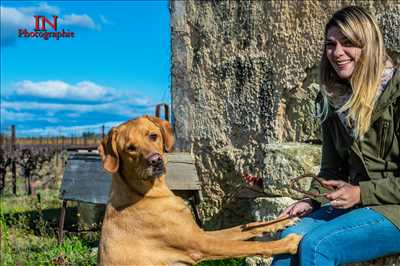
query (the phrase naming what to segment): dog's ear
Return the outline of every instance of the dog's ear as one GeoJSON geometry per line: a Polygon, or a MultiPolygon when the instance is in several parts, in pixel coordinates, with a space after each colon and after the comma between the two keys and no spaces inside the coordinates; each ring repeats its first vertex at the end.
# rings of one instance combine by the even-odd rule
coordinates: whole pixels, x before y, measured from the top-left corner
{"type": "Polygon", "coordinates": [[[173,150],[173,146],[175,142],[173,131],[169,122],[165,120],[163,120],[157,117],[150,116],[146,116],[146,117],[160,128],[164,142],[164,148],[165,152],[172,152],[173,150]]]}
{"type": "Polygon", "coordinates": [[[103,166],[106,171],[112,174],[117,172],[119,167],[119,155],[117,149],[116,136],[117,138],[118,130],[115,128],[111,128],[106,138],[104,138],[102,142],[99,146],[98,149],[100,156],[102,160],[103,166]]]}

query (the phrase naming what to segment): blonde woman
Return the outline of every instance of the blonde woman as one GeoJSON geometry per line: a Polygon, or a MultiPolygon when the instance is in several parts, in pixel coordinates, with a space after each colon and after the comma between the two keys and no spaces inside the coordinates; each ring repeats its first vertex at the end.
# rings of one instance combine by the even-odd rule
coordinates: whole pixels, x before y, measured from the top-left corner
{"type": "Polygon", "coordinates": [[[319,176],[324,179],[325,185],[332,187],[333,191],[327,191],[317,182],[312,182],[311,191],[322,193],[327,192],[326,196],[312,199],[306,198],[293,204],[283,211],[281,217],[288,214],[301,217],[299,224],[282,231],[281,237],[291,233],[297,233],[303,235],[298,254],[294,256],[287,255],[275,256],[272,266],[294,265],[309,266],[326,266],[365,261],[386,255],[400,253],[400,87],[400,72],[385,53],[382,35],[374,18],[365,9],[351,5],[336,12],[326,25],[325,32],[325,43],[320,68],[321,92],[317,100],[317,105],[320,109],[323,138],[321,168],[319,176]]]}

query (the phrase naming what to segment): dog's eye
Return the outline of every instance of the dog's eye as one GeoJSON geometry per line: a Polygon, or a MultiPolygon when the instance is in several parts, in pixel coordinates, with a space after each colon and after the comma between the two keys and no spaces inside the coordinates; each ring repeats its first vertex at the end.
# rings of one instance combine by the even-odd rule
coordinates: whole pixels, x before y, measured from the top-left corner
{"type": "Polygon", "coordinates": [[[156,141],[158,137],[158,135],[154,133],[151,133],[149,136],[149,137],[152,141],[156,141]]]}
{"type": "Polygon", "coordinates": [[[134,145],[130,144],[127,148],[127,150],[131,152],[136,151],[136,147],[134,145]]]}

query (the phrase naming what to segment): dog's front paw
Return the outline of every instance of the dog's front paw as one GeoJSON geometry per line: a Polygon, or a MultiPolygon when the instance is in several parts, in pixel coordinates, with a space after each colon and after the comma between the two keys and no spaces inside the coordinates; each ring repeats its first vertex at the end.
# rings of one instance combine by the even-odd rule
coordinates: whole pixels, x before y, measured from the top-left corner
{"type": "Polygon", "coordinates": [[[243,225],[242,230],[246,231],[250,231],[251,233],[255,235],[267,233],[274,233],[278,231],[282,230],[290,226],[297,224],[300,219],[296,217],[292,218],[280,219],[278,219],[262,222],[255,222],[243,225]]]}
{"type": "Polygon", "coordinates": [[[297,253],[299,244],[302,238],[302,236],[295,234],[290,234],[283,238],[283,240],[287,242],[288,252],[289,253],[293,255],[297,253]]]}

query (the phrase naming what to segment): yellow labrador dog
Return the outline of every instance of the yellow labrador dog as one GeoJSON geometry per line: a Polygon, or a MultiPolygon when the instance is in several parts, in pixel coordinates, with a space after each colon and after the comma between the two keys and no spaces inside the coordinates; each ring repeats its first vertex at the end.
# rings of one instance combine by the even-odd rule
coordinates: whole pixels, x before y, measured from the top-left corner
{"type": "Polygon", "coordinates": [[[110,197],[103,224],[99,249],[99,265],[136,265],[140,266],[159,265],[192,265],[202,260],[218,259],[256,255],[272,256],[277,254],[286,253],[295,254],[301,237],[293,234],[281,240],[266,242],[243,241],[250,238],[282,229],[293,224],[295,220],[289,219],[270,225],[266,225],[255,223],[218,231],[204,231],[195,223],[190,210],[182,199],[174,195],[166,184],[166,157],[164,153],[171,151],[174,143],[173,133],[168,122],[155,117],[145,116],[124,123],[111,129],[107,137],[99,147],[104,169],[112,174],[112,185],[110,197]]]}

